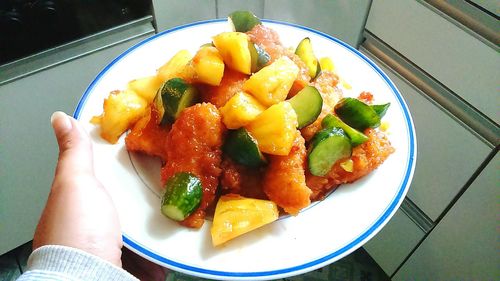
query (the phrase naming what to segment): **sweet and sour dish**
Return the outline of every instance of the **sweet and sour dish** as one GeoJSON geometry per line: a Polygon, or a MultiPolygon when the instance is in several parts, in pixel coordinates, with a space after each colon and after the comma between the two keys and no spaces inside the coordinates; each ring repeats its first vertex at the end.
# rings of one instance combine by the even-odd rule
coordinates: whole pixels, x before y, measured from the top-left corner
{"type": "Polygon", "coordinates": [[[311,39],[305,38],[294,47],[283,46],[278,33],[268,27],[249,11],[236,11],[229,15],[228,21],[232,31],[215,34],[193,54],[186,50],[179,50],[173,57],[158,68],[155,75],[136,79],[129,82],[124,89],[111,92],[104,101],[102,114],[92,118],[91,122],[100,127],[100,136],[113,145],[126,131],[125,142],[128,151],[147,154],[161,159],[162,165],[160,177],[164,188],[160,209],[164,215],[186,227],[201,228],[207,216],[212,218],[211,235],[215,246],[276,220],[280,214],[296,215],[314,201],[320,200],[341,184],[353,182],[370,173],[385,161],[394,150],[383,128],[381,120],[390,104],[374,104],[374,96],[369,92],[361,92],[356,98],[344,97],[343,90],[350,87],[335,71],[334,61],[327,57],[316,57],[311,39]]]}

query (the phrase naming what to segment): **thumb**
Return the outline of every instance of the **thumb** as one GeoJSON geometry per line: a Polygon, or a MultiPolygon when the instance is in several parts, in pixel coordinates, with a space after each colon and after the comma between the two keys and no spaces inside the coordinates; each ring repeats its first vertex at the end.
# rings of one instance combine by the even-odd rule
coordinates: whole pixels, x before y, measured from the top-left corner
{"type": "Polygon", "coordinates": [[[51,122],[57,141],[59,148],[59,158],[56,173],[58,175],[69,174],[67,175],[88,174],[93,174],[93,158],[91,142],[88,135],[77,120],[60,111],[59,111],[52,114],[51,118],[51,122]]]}

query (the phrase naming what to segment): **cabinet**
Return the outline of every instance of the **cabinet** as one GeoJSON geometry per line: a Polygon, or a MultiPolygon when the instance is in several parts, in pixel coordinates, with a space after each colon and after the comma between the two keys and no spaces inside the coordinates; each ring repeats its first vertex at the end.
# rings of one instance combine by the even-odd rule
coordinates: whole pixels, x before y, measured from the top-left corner
{"type": "MultiPolygon", "coordinates": [[[[57,157],[57,144],[52,132],[50,117],[54,111],[59,110],[72,114],[81,96],[90,82],[104,66],[108,62],[131,46],[155,31],[149,21],[140,28],[141,34],[122,33],[127,37],[116,38],[116,34],[109,34],[107,40],[102,38],[97,41],[86,42],[85,46],[79,45],[73,46],[78,54],[88,54],[75,59],[70,59],[66,62],[54,61],[57,65],[19,79],[0,85],[0,200],[0,255],[31,240],[50,189],[57,157]]],[[[20,67],[28,69],[38,63],[34,61],[20,67]]],[[[63,50],[58,56],[72,50],[63,50]]],[[[44,56],[41,60],[47,60],[44,56]]]]}
{"type": "Polygon", "coordinates": [[[359,49],[382,67],[395,83],[408,104],[415,123],[418,148],[415,174],[406,199],[400,210],[408,219],[394,218],[381,232],[364,246],[367,251],[391,277],[397,280],[488,280],[498,276],[498,265],[499,255],[494,231],[499,226],[494,214],[498,214],[498,207],[493,202],[500,194],[498,187],[498,164],[490,164],[482,171],[500,145],[499,111],[495,101],[499,100],[498,87],[500,62],[499,47],[474,28],[474,21],[487,22],[490,16],[469,3],[461,3],[457,6],[449,2],[405,0],[372,1],[364,33],[365,40],[359,49]],[[461,17],[448,12],[461,10],[461,17]],[[460,22],[467,16],[468,21],[460,22]]]}
{"type": "Polygon", "coordinates": [[[500,212],[498,184],[500,167],[500,156],[497,152],[493,159],[472,183],[467,190],[453,206],[440,223],[431,231],[429,235],[393,278],[394,281],[413,280],[497,280],[500,275],[498,244],[498,216],[500,212]]]}
{"type": "Polygon", "coordinates": [[[352,1],[349,5],[342,1],[315,0],[313,5],[310,0],[298,0],[294,1],[282,0],[256,0],[252,1],[240,0],[213,0],[209,1],[199,0],[178,1],[172,0],[153,0],[157,29],[160,31],[180,25],[196,21],[218,18],[226,18],[228,14],[236,10],[250,10],[260,18],[285,21],[302,25],[327,33],[353,46],[358,46],[371,0],[352,1]],[[182,17],[176,16],[180,14],[184,15],[182,17]],[[198,7],[193,9],[190,7],[198,7]]]}

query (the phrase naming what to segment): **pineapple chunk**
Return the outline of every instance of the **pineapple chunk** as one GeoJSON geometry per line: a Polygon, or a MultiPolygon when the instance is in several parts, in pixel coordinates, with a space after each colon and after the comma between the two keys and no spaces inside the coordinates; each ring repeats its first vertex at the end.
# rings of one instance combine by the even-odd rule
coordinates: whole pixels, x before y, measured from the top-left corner
{"type": "Polygon", "coordinates": [[[239,32],[223,32],[213,37],[213,42],[215,46],[219,51],[226,65],[230,68],[242,73],[247,74],[251,74],[251,54],[249,48],[249,38],[247,34],[239,32]]]}
{"type": "Polygon", "coordinates": [[[279,212],[277,206],[274,202],[267,200],[263,200],[243,197],[235,194],[222,195],[217,203],[212,225],[211,230],[212,242],[214,246],[220,245],[234,238],[272,222],[278,219],[279,212]]]}
{"type": "Polygon", "coordinates": [[[245,127],[247,130],[257,141],[259,149],[263,152],[275,155],[288,155],[293,145],[297,131],[296,128],[298,125],[297,116],[290,103],[283,101],[268,108],[245,127]]]}
{"type": "Polygon", "coordinates": [[[191,80],[193,72],[190,65],[190,61],[192,60],[192,56],[189,51],[185,50],[181,50],[174,55],[169,61],[160,67],[157,71],[157,75],[161,84],[168,80],[172,78],[178,77],[187,80],[191,80]]]}
{"type": "Polygon", "coordinates": [[[254,97],[244,92],[239,92],[232,96],[224,106],[219,109],[222,116],[222,120],[228,129],[237,129],[246,125],[256,118],[257,116],[265,110],[265,107],[260,104],[254,97]]]}
{"type": "Polygon", "coordinates": [[[215,86],[219,85],[222,79],[224,72],[224,63],[222,57],[219,52],[215,47],[201,47],[195,55],[192,61],[193,68],[196,74],[196,80],[200,82],[215,86]]]}
{"type": "Polygon", "coordinates": [[[263,68],[248,79],[243,86],[243,88],[259,100],[264,106],[269,106],[285,100],[299,72],[299,69],[295,63],[287,57],[283,56],[275,61],[270,65],[263,68]]]}
{"type": "Polygon", "coordinates": [[[328,57],[323,57],[319,60],[320,66],[322,71],[327,71],[334,72],[335,70],[335,66],[332,60],[328,57]]]}
{"type": "Polygon", "coordinates": [[[156,95],[157,91],[161,84],[161,80],[156,76],[150,76],[132,80],[128,83],[127,88],[135,92],[141,97],[149,104],[153,101],[156,95]]]}
{"type": "Polygon", "coordinates": [[[124,91],[114,91],[104,100],[103,109],[104,109],[102,115],[93,117],[91,121],[94,124],[100,124],[101,128],[101,137],[107,141],[113,144],[117,142],[119,137],[128,129],[134,125],[136,121],[146,114],[146,110],[147,104],[145,100],[134,92],[130,90],[126,90],[124,91]]]}

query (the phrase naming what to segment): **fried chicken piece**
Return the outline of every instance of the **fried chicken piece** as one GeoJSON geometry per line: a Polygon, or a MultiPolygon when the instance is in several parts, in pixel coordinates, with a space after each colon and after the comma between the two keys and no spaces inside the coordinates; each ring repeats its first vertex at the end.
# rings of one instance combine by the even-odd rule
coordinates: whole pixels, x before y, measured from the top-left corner
{"type": "Polygon", "coordinates": [[[248,79],[248,75],[232,70],[226,67],[224,71],[224,74],[219,86],[201,85],[199,87],[201,94],[202,100],[210,103],[214,105],[219,108],[225,105],[228,100],[238,92],[242,90],[244,82],[248,79]]]}
{"type": "Polygon", "coordinates": [[[313,193],[311,197],[313,201],[321,199],[326,193],[341,184],[353,182],[370,173],[378,167],[395,151],[387,137],[384,133],[372,129],[368,129],[364,132],[369,138],[369,140],[353,149],[351,158],[353,162],[353,169],[351,173],[342,168],[340,164],[347,159],[342,159],[336,162],[328,174],[323,177],[315,176],[307,172],[306,177],[307,186],[311,189],[313,193]]]}
{"type": "Polygon", "coordinates": [[[161,157],[162,161],[166,161],[166,156],[167,138],[169,130],[169,126],[162,127],[158,125],[159,123],[159,114],[154,106],[148,108],[145,116],[138,121],[126,137],[125,140],[126,147],[128,151],[141,152],[153,156],[161,157]]]}
{"type": "Polygon", "coordinates": [[[285,156],[269,155],[268,160],[268,166],[263,179],[263,188],[268,197],[288,213],[294,215],[298,215],[299,211],[310,204],[310,198],[311,190],[307,187],[305,179],[306,154],[305,141],[298,130],[293,146],[289,154],[285,156]]]}
{"type": "Polygon", "coordinates": [[[173,125],[168,136],[168,146],[166,147],[167,157],[167,161],[161,170],[161,179],[164,184],[170,177],[179,172],[189,172],[197,176],[201,181],[203,189],[203,194],[201,202],[197,210],[180,223],[186,227],[199,228],[203,225],[206,212],[206,210],[215,198],[215,193],[219,183],[219,177],[221,173],[221,165],[223,137],[226,130],[221,120],[221,117],[216,107],[209,103],[202,103],[187,108],[183,110],[173,125]]]}
{"type": "Polygon", "coordinates": [[[236,163],[227,157],[224,157],[222,164],[221,187],[224,194],[232,193],[241,195],[242,196],[250,198],[263,199],[268,199],[262,188],[262,178],[265,167],[258,168],[248,167],[236,163]]]}

